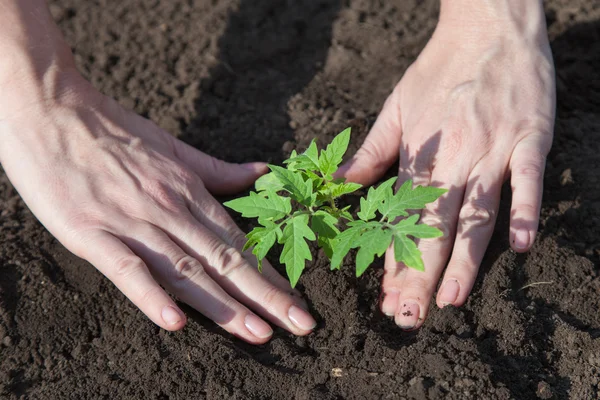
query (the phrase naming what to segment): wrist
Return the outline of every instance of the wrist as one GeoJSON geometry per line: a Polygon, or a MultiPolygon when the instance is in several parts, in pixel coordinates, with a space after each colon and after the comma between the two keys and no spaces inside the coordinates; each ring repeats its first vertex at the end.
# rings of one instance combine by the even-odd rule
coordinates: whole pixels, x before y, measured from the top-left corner
{"type": "Polygon", "coordinates": [[[0,14],[0,54],[9,56],[0,57],[0,120],[11,118],[22,109],[32,104],[41,103],[60,97],[68,90],[69,81],[76,81],[78,75],[69,45],[65,42],[58,28],[51,17],[44,0],[4,0],[0,14]]]}
{"type": "Polygon", "coordinates": [[[546,23],[542,0],[441,0],[441,4],[438,31],[441,27],[446,35],[461,37],[464,32],[472,42],[471,45],[486,41],[501,36],[508,39],[524,40],[539,43],[547,43],[546,23]]]}

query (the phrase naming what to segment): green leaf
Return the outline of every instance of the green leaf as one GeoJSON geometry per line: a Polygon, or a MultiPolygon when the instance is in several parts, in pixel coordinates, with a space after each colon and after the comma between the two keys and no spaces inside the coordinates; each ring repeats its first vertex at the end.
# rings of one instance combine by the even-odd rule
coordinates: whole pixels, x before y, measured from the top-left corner
{"type": "Polygon", "coordinates": [[[362,185],[355,183],[349,182],[351,183],[339,183],[329,182],[326,187],[321,190],[319,193],[328,198],[337,198],[346,194],[354,192],[362,187],[362,185]]]}
{"type": "Polygon", "coordinates": [[[443,232],[437,228],[424,224],[415,224],[419,219],[419,215],[416,214],[409,217],[398,222],[393,228],[395,234],[409,235],[418,238],[435,238],[443,236],[443,232]]]}
{"type": "Polygon", "coordinates": [[[383,201],[387,198],[390,198],[393,194],[392,188],[398,177],[393,177],[380,184],[377,188],[370,187],[366,198],[360,198],[360,211],[356,214],[361,220],[368,221],[376,217],[376,211],[383,205],[383,201]]]}
{"type": "Polygon", "coordinates": [[[408,267],[421,271],[425,270],[421,252],[413,241],[404,235],[400,234],[396,234],[394,237],[394,249],[395,261],[404,263],[408,267]]]}
{"type": "Polygon", "coordinates": [[[340,269],[342,263],[344,258],[348,253],[353,246],[354,242],[360,237],[361,233],[364,228],[364,221],[363,225],[355,226],[347,229],[338,234],[332,244],[333,249],[333,253],[331,259],[331,269],[340,269]]]}
{"type": "Polygon", "coordinates": [[[382,256],[390,245],[392,240],[392,231],[388,229],[383,229],[383,225],[381,227],[364,232],[359,238],[355,240],[353,247],[360,247],[356,256],[356,275],[357,277],[361,276],[372,263],[374,259],[375,255],[382,256]]]}
{"type": "Polygon", "coordinates": [[[277,238],[281,237],[282,233],[278,225],[270,221],[266,221],[265,226],[256,227],[250,232],[246,236],[248,240],[241,251],[245,251],[253,246],[252,253],[257,257],[258,269],[262,273],[262,261],[266,256],[268,252],[274,244],[277,238]]]}
{"type": "Polygon", "coordinates": [[[319,161],[319,168],[324,177],[330,177],[337,169],[343,158],[349,143],[351,128],[347,128],[335,137],[325,150],[322,151],[318,161],[319,161]]]}
{"type": "Polygon", "coordinates": [[[262,220],[268,219],[277,220],[283,218],[291,212],[291,203],[290,198],[278,196],[274,191],[267,191],[267,197],[261,196],[254,192],[250,192],[248,196],[232,200],[224,203],[224,205],[242,214],[243,217],[250,218],[256,217],[262,220]]]}
{"type": "Polygon", "coordinates": [[[318,234],[318,244],[324,251],[328,258],[331,258],[333,254],[333,241],[340,232],[336,225],[339,219],[323,211],[318,210],[311,218],[311,227],[314,232],[318,234]]]}
{"type": "Polygon", "coordinates": [[[255,188],[257,192],[271,190],[275,192],[283,190],[283,185],[273,172],[263,175],[256,180],[255,184],[255,188]]]}
{"type": "Polygon", "coordinates": [[[313,192],[317,192],[322,189],[322,187],[324,180],[315,173],[311,171],[305,171],[304,170],[303,175],[306,179],[304,180],[308,180],[312,181],[313,191],[313,192]]]}
{"type": "Polygon", "coordinates": [[[299,155],[292,155],[289,159],[284,161],[284,163],[291,165],[294,170],[315,171],[319,171],[318,150],[315,140],[313,140],[305,152],[299,155]]]}
{"type": "Polygon", "coordinates": [[[283,185],[283,189],[290,193],[291,197],[302,204],[309,206],[313,203],[316,196],[313,196],[312,182],[309,180],[305,181],[302,177],[301,173],[294,172],[278,166],[270,165],[268,166],[283,185]]]}
{"type": "Polygon", "coordinates": [[[394,195],[386,199],[379,209],[383,216],[390,220],[392,220],[399,216],[407,216],[408,214],[405,210],[414,209],[421,209],[427,204],[435,201],[448,190],[439,188],[418,186],[412,190],[412,180],[406,180],[394,195]]]}
{"type": "Polygon", "coordinates": [[[315,235],[312,230],[308,227],[308,215],[304,214],[295,216],[289,220],[284,229],[282,237],[278,241],[284,245],[280,258],[280,262],[285,264],[287,273],[291,286],[295,287],[305,266],[305,260],[312,260],[312,256],[305,239],[312,240],[316,239],[315,235]]]}

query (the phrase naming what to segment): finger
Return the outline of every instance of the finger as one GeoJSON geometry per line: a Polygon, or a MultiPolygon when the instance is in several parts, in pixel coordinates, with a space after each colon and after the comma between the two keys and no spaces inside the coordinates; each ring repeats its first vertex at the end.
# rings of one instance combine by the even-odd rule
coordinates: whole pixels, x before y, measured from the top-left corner
{"type": "Polygon", "coordinates": [[[460,306],[465,302],[473,286],[482,260],[494,230],[506,163],[500,159],[487,158],[478,163],[470,174],[465,192],[464,200],[459,215],[456,238],[451,258],[445,273],[437,295],[437,306],[442,307],[449,305],[460,306]]]}
{"type": "MultiPolygon", "coordinates": [[[[382,292],[381,311],[388,316],[394,316],[396,312],[399,300],[400,290],[403,284],[407,272],[407,268],[403,263],[395,262],[393,244],[386,252],[384,266],[384,272],[382,280],[382,292]]],[[[407,147],[402,146],[400,151],[399,176],[396,186],[399,187],[408,179],[412,179],[414,185],[420,185],[425,186],[430,184],[431,174],[428,163],[417,163],[417,158],[410,155],[407,147]]]]}
{"type": "Polygon", "coordinates": [[[350,181],[368,185],[377,181],[397,159],[401,140],[401,122],[399,104],[399,93],[396,89],[387,99],[373,127],[362,145],[352,159],[340,167],[336,174],[336,177],[344,177],[350,181]]]}
{"type": "MultiPolygon", "coordinates": [[[[235,223],[219,202],[214,199],[201,185],[196,185],[191,191],[191,199],[188,200],[188,207],[193,216],[204,226],[214,233],[226,243],[240,251],[242,250],[247,240],[244,234],[235,223]]],[[[291,288],[289,281],[281,276],[271,265],[267,260],[263,260],[262,275],[282,290],[287,292],[296,297],[302,307],[306,309],[306,303],[302,298],[300,292],[295,289],[291,288]]],[[[254,268],[258,268],[256,257],[249,251],[242,253],[246,259],[254,268]]]]}
{"type": "Polygon", "coordinates": [[[189,254],[201,261],[209,275],[224,289],[235,298],[265,318],[297,335],[305,335],[311,332],[317,324],[309,313],[300,306],[296,298],[267,279],[254,267],[250,265],[240,252],[219,238],[212,232],[193,218],[187,218],[175,222],[170,228],[170,236],[189,254]]]}
{"type": "Polygon", "coordinates": [[[537,232],[543,189],[543,180],[546,158],[550,145],[550,140],[547,135],[531,135],[518,143],[514,150],[510,161],[512,196],[510,231],[510,242],[514,251],[521,252],[529,250],[533,243],[537,232]]]}
{"type": "Polygon", "coordinates": [[[207,274],[205,266],[196,258],[191,256],[174,242],[165,232],[149,224],[138,224],[128,229],[129,236],[123,236],[122,240],[126,243],[142,258],[150,265],[153,273],[162,284],[180,299],[194,308],[232,334],[248,342],[258,344],[269,340],[273,332],[268,324],[233,298],[207,274]]]}
{"type": "Polygon", "coordinates": [[[225,195],[238,193],[253,184],[256,179],[268,171],[266,164],[261,162],[256,162],[240,164],[230,163],[212,157],[179,140],[174,139],[174,147],[177,157],[193,170],[202,180],[207,189],[212,193],[218,195],[225,195]]]}
{"type": "Polygon", "coordinates": [[[443,236],[433,239],[422,239],[418,241],[418,247],[422,254],[425,271],[418,271],[408,267],[401,286],[399,298],[394,321],[403,329],[408,330],[418,328],[426,316],[428,311],[432,295],[450,254],[456,231],[459,210],[462,203],[467,175],[466,171],[457,171],[440,165],[432,173],[432,186],[445,188],[449,191],[437,201],[429,205],[423,210],[420,222],[436,227],[443,232],[443,236]]]}
{"type": "Polygon", "coordinates": [[[399,301],[400,291],[408,268],[403,263],[395,262],[394,254],[393,243],[386,252],[384,263],[384,272],[382,280],[382,292],[381,311],[386,315],[391,317],[395,315],[399,301]]]}
{"type": "Polygon", "coordinates": [[[80,255],[92,264],[110,280],[146,315],[155,323],[164,329],[172,331],[183,328],[186,322],[186,318],[184,314],[170,297],[159,285],[154,279],[142,259],[120,240],[106,231],[96,231],[84,238],[85,244],[84,248],[80,255]]]}

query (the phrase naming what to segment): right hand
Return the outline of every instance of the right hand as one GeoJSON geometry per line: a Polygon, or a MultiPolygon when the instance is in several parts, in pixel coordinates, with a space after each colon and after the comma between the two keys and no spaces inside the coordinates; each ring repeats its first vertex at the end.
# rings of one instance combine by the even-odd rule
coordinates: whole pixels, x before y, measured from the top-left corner
{"type": "MultiPolygon", "coordinates": [[[[258,272],[252,255],[243,255],[240,251],[246,240],[243,233],[211,194],[232,194],[245,188],[267,170],[264,163],[231,164],[213,158],[174,138],[150,121],[124,109],[115,101],[99,93],[72,68],[53,81],[52,90],[32,91],[45,95],[33,100],[27,90],[11,90],[9,96],[0,96],[0,160],[7,175],[31,210],[54,236],[70,251],[91,263],[114,283],[134,304],[156,324],[167,330],[180,330],[186,323],[185,315],[161,286],[233,334],[250,343],[264,343],[272,336],[272,329],[261,317],[297,335],[306,335],[315,327],[315,321],[307,312],[305,303],[283,278],[265,261],[262,275],[258,272]]],[[[33,87],[36,83],[28,82],[24,87],[33,87]]]]}

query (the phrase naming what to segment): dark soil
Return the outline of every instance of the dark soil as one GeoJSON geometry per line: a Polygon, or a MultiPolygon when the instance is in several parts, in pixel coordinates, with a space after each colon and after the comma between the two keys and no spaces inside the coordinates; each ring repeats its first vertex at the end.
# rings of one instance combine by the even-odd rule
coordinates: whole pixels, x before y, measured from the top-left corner
{"type": "MultiPolygon", "coordinates": [[[[236,340],[188,307],[189,324],[183,331],[171,334],[156,327],[90,265],[67,252],[32,216],[2,173],[0,183],[0,397],[47,399],[123,398],[132,399],[374,399],[378,398],[521,399],[597,399],[600,395],[600,6],[596,0],[549,0],[545,4],[557,69],[559,101],[555,144],[548,161],[540,237],[531,252],[520,256],[510,250],[507,237],[509,192],[505,190],[499,221],[473,293],[465,307],[433,311],[419,332],[403,333],[377,310],[382,261],[358,280],[349,265],[340,272],[330,272],[325,259],[317,258],[309,265],[300,286],[320,324],[312,335],[298,339],[279,329],[267,345],[255,347],[236,340]]],[[[315,135],[323,145],[348,124],[354,127],[351,150],[356,151],[386,97],[428,39],[436,23],[436,1],[308,0],[164,0],[52,0],[52,12],[74,49],[79,68],[96,87],[200,149],[230,161],[266,160],[279,163],[294,148],[304,148],[315,135]]]]}

